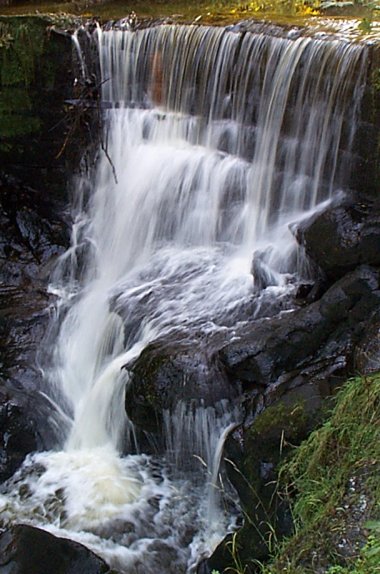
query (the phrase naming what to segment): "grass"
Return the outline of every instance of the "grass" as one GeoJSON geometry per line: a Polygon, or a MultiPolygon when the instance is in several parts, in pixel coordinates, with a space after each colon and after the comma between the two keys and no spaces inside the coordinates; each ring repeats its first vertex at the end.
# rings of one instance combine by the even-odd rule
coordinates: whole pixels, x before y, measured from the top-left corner
{"type": "Polygon", "coordinates": [[[380,379],[379,374],[350,380],[337,395],[335,407],[330,417],[321,428],[313,432],[307,441],[303,442],[294,455],[280,470],[279,483],[283,485],[283,494],[290,500],[296,533],[278,548],[272,562],[272,566],[264,568],[263,572],[274,574],[278,572],[303,573],[325,572],[329,574],[373,574],[380,571],[380,530],[378,521],[380,516],[380,379]]]}
{"type": "Polygon", "coordinates": [[[347,382],[335,398],[335,406],[323,425],[308,437],[279,468],[278,495],[288,500],[294,523],[294,534],[281,542],[276,543],[269,563],[261,564],[253,558],[247,563],[242,563],[237,552],[233,554],[236,567],[228,570],[240,574],[255,572],[262,574],[380,574],[380,373],[365,377],[358,377],[347,382]]]}

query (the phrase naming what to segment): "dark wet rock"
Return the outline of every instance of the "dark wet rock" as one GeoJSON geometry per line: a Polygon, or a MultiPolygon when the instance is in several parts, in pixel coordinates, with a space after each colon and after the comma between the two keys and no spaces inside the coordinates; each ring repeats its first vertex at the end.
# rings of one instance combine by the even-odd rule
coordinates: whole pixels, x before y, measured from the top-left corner
{"type": "Polygon", "coordinates": [[[270,261],[271,250],[269,249],[265,251],[255,251],[252,261],[251,270],[254,282],[254,288],[257,293],[269,286],[278,285],[278,274],[273,271],[270,266],[269,259],[270,261]]]}
{"type": "Polygon", "coordinates": [[[24,410],[23,405],[13,398],[10,395],[4,388],[0,388],[0,481],[6,480],[15,472],[22,462],[27,454],[37,449],[37,443],[36,430],[24,410]]]}
{"type": "Polygon", "coordinates": [[[29,452],[46,448],[52,446],[54,432],[48,426],[49,418],[47,414],[51,409],[44,405],[45,401],[38,392],[41,379],[41,374],[36,364],[36,350],[44,336],[49,316],[47,312],[49,301],[45,288],[47,269],[50,265],[50,255],[54,259],[60,249],[45,245],[39,253],[47,259],[46,266],[37,263],[31,248],[23,243],[16,234],[12,237],[9,227],[3,226],[3,241],[0,240],[0,263],[3,258],[0,288],[0,480],[5,480],[15,471],[29,452]],[[3,245],[12,252],[1,253],[3,245]]]}
{"type": "Polygon", "coordinates": [[[159,428],[163,411],[167,409],[172,410],[179,401],[185,401],[204,406],[212,405],[223,399],[236,395],[236,391],[228,382],[224,372],[217,358],[213,355],[211,350],[193,341],[163,341],[154,342],[146,347],[131,368],[131,376],[126,393],[126,409],[129,416],[134,423],[148,431],[156,432],[159,428]]]}
{"type": "Polygon", "coordinates": [[[53,430],[46,423],[51,415],[51,406],[42,395],[15,388],[15,383],[0,384],[0,482],[9,479],[22,463],[26,455],[32,452],[52,447],[56,440],[53,430]]]}
{"type": "Polygon", "coordinates": [[[299,225],[296,234],[298,240],[304,248],[307,255],[318,265],[331,281],[340,278],[360,265],[365,264],[376,266],[380,266],[380,204],[372,201],[331,207],[299,225]]]}
{"type": "Polygon", "coordinates": [[[291,445],[295,446],[300,444],[320,422],[320,412],[322,404],[322,397],[317,385],[309,384],[290,391],[259,414],[255,419],[252,425],[244,432],[243,441],[243,452],[241,472],[246,481],[245,489],[239,491],[245,511],[249,513],[256,506],[262,504],[267,513],[271,512],[271,501],[274,491],[274,483],[276,467],[280,461],[288,452],[291,445]]]}
{"type": "Polygon", "coordinates": [[[42,375],[36,365],[36,350],[44,336],[49,317],[47,310],[50,302],[46,290],[46,283],[51,266],[63,248],[64,238],[64,226],[49,207],[49,200],[44,202],[38,194],[3,179],[0,183],[1,228],[0,245],[0,451],[0,481],[9,478],[18,468],[28,453],[50,447],[56,438],[48,414],[51,409],[38,391],[42,375]]]}
{"type": "Polygon", "coordinates": [[[276,316],[255,320],[236,327],[233,339],[226,343],[228,332],[212,340],[161,340],[150,344],[130,368],[130,379],[126,393],[126,411],[138,428],[154,433],[159,432],[164,410],[173,410],[180,401],[195,404],[214,405],[222,399],[242,399],[249,419],[257,411],[277,400],[292,389],[314,385],[322,397],[329,396],[335,386],[353,373],[355,366],[355,349],[367,332],[367,323],[380,304],[379,271],[367,266],[362,266],[338,281],[317,301],[309,305],[280,313],[276,316]]]}
{"type": "Polygon", "coordinates": [[[43,336],[48,319],[47,309],[51,301],[46,288],[49,275],[54,264],[68,242],[67,226],[60,213],[59,208],[48,196],[28,187],[8,176],[0,176],[0,221],[1,225],[0,244],[0,336],[1,345],[0,358],[0,372],[5,379],[9,378],[24,381],[27,387],[35,386],[40,375],[35,365],[35,351],[43,336]]]}
{"type": "Polygon", "coordinates": [[[323,296],[320,300],[306,307],[281,314],[269,320],[264,319],[245,326],[237,330],[235,339],[224,347],[219,355],[232,383],[241,385],[245,394],[253,396],[258,392],[274,397],[291,387],[299,386],[307,382],[331,382],[346,377],[352,369],[355,345],[361,340],[367,328],[367,322],[380,303],[379,272],[373,268],[362,266],[335,283],[323,296]]]}
{"type": "Polygon", "coordinates": [[[367,324],[367,327],[362,338],[355,349],[354,362],[356,371],[363,375],[375,372],[380,371],[380,310],[377,310],[371,317],[367,324]]]}
{"type": "Polygon", "coordinates": [[[306,300],[310,295],[314,287],[314,284],[310,282],[303,282],[305,283],[300,283],[297,287],[295,298],[297,300],[306,300]]]}
{"type": "Polygon", "coordinates": [[[10,35],[12,41],[7,49],[2,50],[1,74],[0,83],[3,104],[0,113],[0,164],[4,172],[17,178],[25,185],[46,191],[46,197],[64,198],[66,194],[66,167],[67,155],[60,153],[67,134],[68,123],[63,101],[71,94],[72,78],[72,48],[70,39],[56,34],[51,30],[51,21],[47,18],[36,16],[10,17],[0,16],[2,31],[10,35]]]}
{"type": "MultiPolygon", "coordinates": [[[[57,258],[67,246],[69,239],[69,219],[67,213],[67,172],[72,173],[75,153],[61,153],[67,136],[68,124],[64,101],[72,89],[72,40],[54,34],[49,27],[50,22],[41,17],[0,17],[2,30],[10,34],[12,41],[3,51],[0,85],[3,105],[0,111],[0,360],[0,479],[5,479],[18,467],[28,452],[51,447],[54,439],[47,402],[40,393],[41,374],[36,362],[36,350],[43,340],[49,318],[47,310],[53,299],[47,292],[48,278],[57,258]]],[[[76,146],[69,145],[67,152],[76,146]]]]}
{"type": "Polygon", "coordinates": [[[111,572],[104,561],[82,545],[71,540],[56,537],[45,531],[34,527],[20,524],[13,527],[0,535],[0,574],[80,574],[106,574],[111,572]]]}
{"type": "Polygon", "coordinates": [[[356,127],[353,145],[353,151],[355,155],[355,164],[351,178],[351,187],[356,190],[361,197],[371,197],[377,201],[379,197],[380,183],[380,133],[379,129],[380,121],[380,85],[379,81],[380,57],[380,47],[378,43],[374,42],[369,55],[368,62],[368,80],[364,90],[361,106],[361,112],[358,124],[356,127]]]}
{"type": "Polygon", "coordinates": [[[252,497],[260,492],[275,477],[274,472],[280,459],[287,451],[289,446],[298,444],[320,423],[322,410],[326,396],[323,387],[317,384],[307,383],[301,386],[291,389],[258,414],[252,424],[239,427],[228,436],[225,443],[224,454],[228,476],[238,493],[243,508],[252,506],[252,497]]]}

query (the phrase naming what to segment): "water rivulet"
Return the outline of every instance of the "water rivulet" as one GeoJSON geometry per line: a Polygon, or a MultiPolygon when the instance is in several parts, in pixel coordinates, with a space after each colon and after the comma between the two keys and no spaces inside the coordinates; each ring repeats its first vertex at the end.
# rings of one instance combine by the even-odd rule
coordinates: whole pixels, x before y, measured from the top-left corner
{"type": "Polygon", "coordinates": [[[230,389],[222,374],[208,365],[207,340],[217,340],[220,347],[234,336],[234,328],[255,316],[270,316],[292,305],[290,295],[307,270],[289,227],[342,192],[348,184],[352,158],[350,153],[366,69],[366,47],[329,38],[283,37],[206,27],[161,26],[138,30],[98,30],[94,33],[101,72],[102,143],[93,171],[77,183],[73,212],[72,242],[52,276],[51,290],[58,298],[48,337],[41,347],[40,361],[46,383],[43,391],[51,403],[51,422],[59,437],[56,452],[39,453],[28,458],[1,498],[4,524],[19,519],[85,543],[121,572],[175,574],[192,572],[201,556],[209,553],[235,521],[236,512],[228,485],[219,476],[223,442],[229,430],[241,420],[236,389],[230,389]],[[150,454],[141,452],[141,439],[125,410],[125,395],[136,360],[150,343],[168,340],[173,348],[185,344],[200,358],[189,382],[184,371],[169,405],[162,414],[160,455],[154,454],[154,439],[145,432],[150,454]]]}

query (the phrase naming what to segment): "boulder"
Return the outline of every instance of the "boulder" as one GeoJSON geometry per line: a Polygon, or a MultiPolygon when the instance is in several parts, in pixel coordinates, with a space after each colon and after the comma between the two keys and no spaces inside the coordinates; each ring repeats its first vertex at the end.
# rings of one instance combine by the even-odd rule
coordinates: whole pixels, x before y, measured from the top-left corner
{"type": "Polygon", "coordinates": [[[255,292],[259,292],[268,287],[273,286],[278,284],[279,273],[275,272],[270,265],[270,258],[273,250],[269,249],[262,251],[254,251],[251,268],[251,273],[253,277],[255,292]]]}
{"type": "Polygon", "coordinates": [[[56,537],[45,531],[31,526],[19,524],[0,534],[0,574],[90,574],[111,574],[108,566],[104,561],[82,545],[71,540],[56,537]]]}
{"type": "Polygon", "coordinates": [[[368,321],[380,305],[379,271],[368,266],[361,266],[338,281],[317,301],[309,305],[280,313],[273,317],[253,320],[235,328],[233,339],[227,333],[206,341],[200,337],[192,340],[181,338],[156,341],[147,346],[136,361],[128,367],[130,371],[130,379],[126,392],[126,411],[138,428],[155,433],[160,431],[163,411],[173,409],[181,401],[194,404],[215,405],[219,400],[241,398],[245,403],[249,414],[254,413],[261,399],[261,406],[270,404],[291,389],[314,383],[324,397],[331,392],[334,385],[353,373],[355,348],[365,335],[368,321]]]}
{"type": "Polygon", "coordinates": [[[306,253],[322,270],[330,281],[337,280],[360,265],[365,264],[376,266],[380,266],[380,202],[362,202],[353,204],[349,203],[328,208],[324,211],[301,223],[296,230],[296,238],[303,247],[306,253]]]}
{"type": "Polygon", "coordinates": [[[180,401],[206,406],[212,405],[223,399],[236,396],[236,389],[230,385],[217,357],[208,346],[203,345],[198,341],[179,340],[175,341],[170,339],[153,342],[144,349],[139,357],[130,368],[130,380],[127,386],[126,395],[126,408],[128,415],[137,426],[151,432],[159,431],[162,420],[163,410],[173,410],[180,401]]]}

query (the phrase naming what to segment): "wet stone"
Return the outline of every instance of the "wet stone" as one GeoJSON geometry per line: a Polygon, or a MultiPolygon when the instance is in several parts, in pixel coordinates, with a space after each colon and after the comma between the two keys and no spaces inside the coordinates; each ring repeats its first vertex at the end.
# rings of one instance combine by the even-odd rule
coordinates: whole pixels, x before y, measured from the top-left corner
{"type": "Polygon", "coordinates": [[[337,280],[356,267],[362,264],[376,266],[380,265],[380,205],[378,201],[368,202],[361,201],[353,204],[347,202],[342,205],[330,207],[324,211],[313,216],[299,225],[296,232],[296,237],[305,250],[307,255],[320,267],[330,280],[337,280]]]}
{"type": "Polygon", "coordinates": [[[17,525],[0,535],[0,574],[45,574],[79,574],[106,574],[110,571],[106,563],[82,545],[67,539],[58,538],[43,530],[25,525],[17,525]]]}

